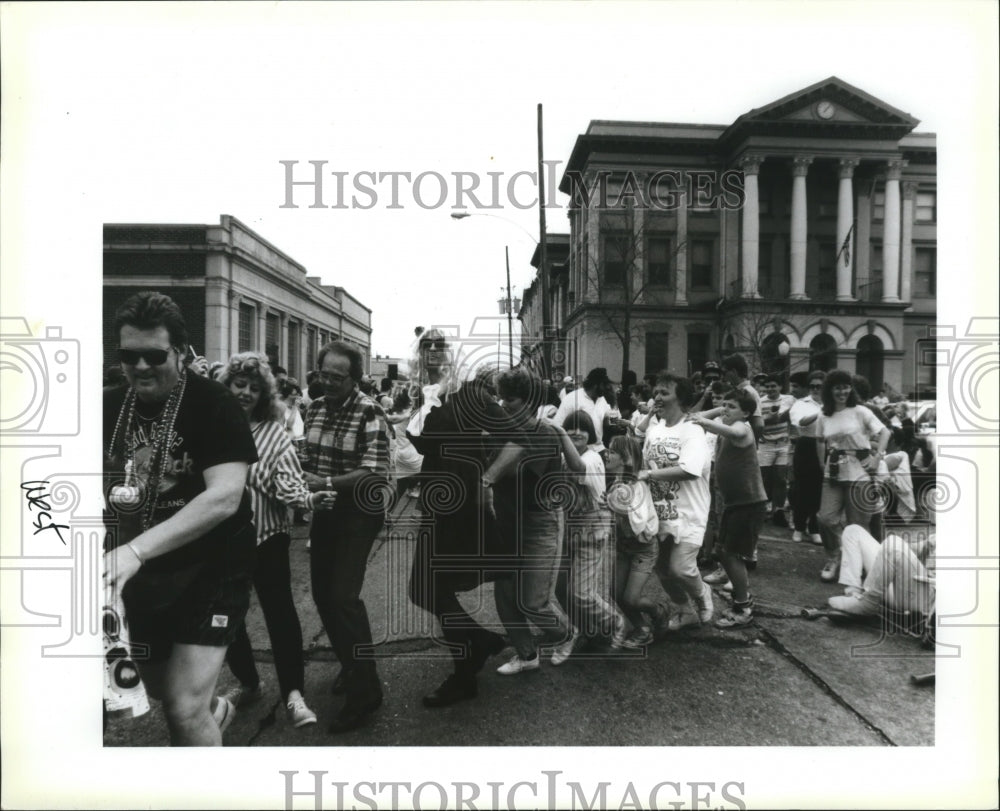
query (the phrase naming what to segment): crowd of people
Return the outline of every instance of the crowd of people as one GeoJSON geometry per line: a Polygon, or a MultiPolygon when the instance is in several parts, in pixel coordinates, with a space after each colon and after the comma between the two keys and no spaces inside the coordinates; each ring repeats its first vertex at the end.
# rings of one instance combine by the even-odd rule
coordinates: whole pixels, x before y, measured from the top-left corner
{"type": "Polygon", "coordinates": [[[126,301],[115,316],[122,379],[106,381],[104,397],[105,464],[109,541],[105,561],[107,587],[121,594],[132,643],[148,650],[135,660],[148,694],[162,701],[173,745],[218,745],[236,710],[261,696],[261,681],[244,621],[253,587],[258,594],[289,723],[297,728],[318,722],[306,701],[301,626],[292,594],[289,549],[293,522],[309,521],[311,599],[341,667],[330,688],[344,700],[328,731],[344,733],[363,725],[384,700],[362,587],[371,548],[399,500],[413,498],[431,531],[418,533],[408,590],[410,601],[437,618],[454,667],[445,681],[423,697],[424,706],[440,707],[476,697],[481,668],[509,647],[514,652],[495,669],[506,677],[561,663],[586,646],[612,651],[641,649],[663,636],[708,623],[725,630],[751,624],[758,537],[766,522],[793,527],[792,541],[820,543],[827,553],[819,578],[846,587],[829,605],[847,614],[866,615],[885,609],[933,612],[933,540],[916,550],[886,529],[920,514],[919,491],[933,476],[933,453],[911,428],[870,397],[867,381],[842,370],[796,372],[788,379],[750,374],[745,358],[733,353],[685,378],[665,371],[640,382],[628,373],[617,390],[603,368],[593,368],[579,384],[569,375],[557,386],[526,368],[468,370],[445,334],[435,328],[418,333],[407,386],[367,378],[358,349],[340,340],[323,346],[305,390],[259,353],[245,352],[214,364],[190,351],[182,313],[168,296],[143,292],[126,301]],[[465,611],[457,595],[491,582],[504,635],[481,625],[465,611]],[[216,687],[225,661],[239,686],[220,696],[216,687]],[[731,591],[731,607],[717,615],[712,586],[731,591]],[[663,588],[660,600],[646,586],[654,574],[663,588]]]}

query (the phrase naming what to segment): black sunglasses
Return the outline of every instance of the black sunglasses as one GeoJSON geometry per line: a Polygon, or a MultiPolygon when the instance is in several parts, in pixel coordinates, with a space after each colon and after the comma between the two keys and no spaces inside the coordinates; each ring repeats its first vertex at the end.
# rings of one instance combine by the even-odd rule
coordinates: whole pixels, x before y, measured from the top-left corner
{"type": "Polygon", "coordinates": [[[421,342],[421,349],[430,349],[438,351],[445,350],[448,346],[446,341],[442,339],[437,340],[430,340],[421,342]]]}
{"type": "Polygon", "coordinates": [[[135,365],[139,363],[140,359],[145,359],[150,366],[159,366],[164,364],[167,360],[169,356],[169,350],[156,348],[132,350],[132,349],[119,348],[118,355],[121,362],[128,365],[135,365]]]}

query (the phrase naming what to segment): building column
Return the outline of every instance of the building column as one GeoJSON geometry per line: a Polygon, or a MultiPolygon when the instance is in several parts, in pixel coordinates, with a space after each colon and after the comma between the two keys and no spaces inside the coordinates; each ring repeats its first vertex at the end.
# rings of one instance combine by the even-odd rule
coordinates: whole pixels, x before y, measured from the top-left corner
{"type": "Polygon", "coordinates": [[[744,174],[744,191],[745,197],[742,213],[741,263],[742,286],[740,298],[760,298],[758,287],[759,233],[759,203],[758,182],[759,168],[765,157],[758,155],[745,155],[739,163],[744,174]]]}
{"type": "Polygon", "coordinates": [[[888,303],[899,302],[900,215],[900,181],[901,173],[907,162],[903,160],[890,160],[887,165],[885,195],[883,234],[883,290],[882,301],[888,303]]]}
{"type": "Polygon", "coordinates": [[[836,281],[837,301],[853,301],[852,288],[852,271],[855,259],[853,226],[854,222],[853,174],[860,161],[852,158],[839,160],[839,176],[837,230],[837,240],[838,260],[836,264],[836,281]]]}
{"type": "Polygon", "coordinates": [[[813,160],[813,156],[795,156],[793,160],[793,177],[791,223],[790,250],[790,300],[803,300],[807,298],[805,290],[806,284],[807,220],[807,190],[806,177],[809,166],[813,160]]]}
{"type": "MultiPolygon", "coordinates": [[[[677,217],[677,241],[675,279],[675,305],[687,305],[687,284],[689,264],[688,237],[688,202],[686,190],[682,188],[677,191],[678,200],[677,217]]],[[[753,179],[756,183],[756,175],[753,179]]],[[[753,283],[756,285],[756,278],[753,283]]]]}
{"type": "Polygon", "coordinates": [[[914,208],[918,184],[914,182],[903,182],[902,187],[902,215],[900,261],[900,299],[904,302],[910,302],[912,298],[912,238],[914,215],[914,208]]]}

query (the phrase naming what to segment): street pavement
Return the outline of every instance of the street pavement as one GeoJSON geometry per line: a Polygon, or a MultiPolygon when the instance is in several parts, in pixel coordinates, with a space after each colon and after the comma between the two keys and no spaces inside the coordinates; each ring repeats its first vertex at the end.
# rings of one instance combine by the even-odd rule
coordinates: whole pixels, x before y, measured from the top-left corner
{"type": "MultiPolygon", "coordinates": [[[[758,569],[750,575],[756,604],[754,624],[738,630],[721,630],[708,626],[677,632],[631,656],[580,652],[558,668],[545,661],[540,670],[505,678],[494,670],[513,653],[510,648],[488,662],[479,678],[479,698],[436,710],[423,707],[420,699],[450,673],[450,657],[435,641],[436,620],[410,604],[406,590],[418,518],[409,500],[392,526],[374,544],[363,592],[371,620],[386,701],[365,727],[336,737],[325,730],[343,700],[330,695],[330,686],[339,668],[310,598],[307,527],[295,527],[291,551],[293,586],[306,646],[306,699],[320,723],[295,730],[285,719],[263,619],[255,597],[246,621],[265,689],[260,700],[240,710],[223,738],[226,746],[736,746],[933,746],[935,686],[913,684],[910,676],[934,673],[934,656],[914,639],[870,623],[844,625],[801,616],[803,607],[821,607],[842,588],[818,580],[825,554],[819,545],[791,542],[791,530],[768,526],[760,539],[758,569]]],[[[105,732],[105,746],[161,746],[169,741],[162,713],[155,701],[149,713],[137,719],[110,719],[105,732]]],[[[502,632],[493,604],[491,585],[462,596],[463,604],[487,626],[502,632]]],[[[224,666],[219,691],[236,685],[232,674],[224,666]]],[[[728,606],[728,594],[715,589],[716,612],[728,606]]],[[[648,588],[663,597],[654,576],[648,588]]],[[[926,532],[927,525],[916,525],[909,532],[926,532]]]]}

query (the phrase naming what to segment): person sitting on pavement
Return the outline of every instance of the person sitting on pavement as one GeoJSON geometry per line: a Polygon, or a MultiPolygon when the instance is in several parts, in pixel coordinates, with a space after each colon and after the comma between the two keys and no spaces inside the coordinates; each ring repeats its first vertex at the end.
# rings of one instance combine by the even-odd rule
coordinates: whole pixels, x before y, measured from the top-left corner
{"type": "Polygon", "coordinates": [[[877,616],[886,609],[899,614],[910,612],[926,619],[933,613],[935,604],[935,561],[936,537],[933,531],[921,536],[913,545],[897,535],[889,535],[881,544],[861,525],[848,525],[842,533],[842,556],[839,583],[845,587],[845,594],[828,598],[828,605],[835,610],[858,616],[877,616]]]}

